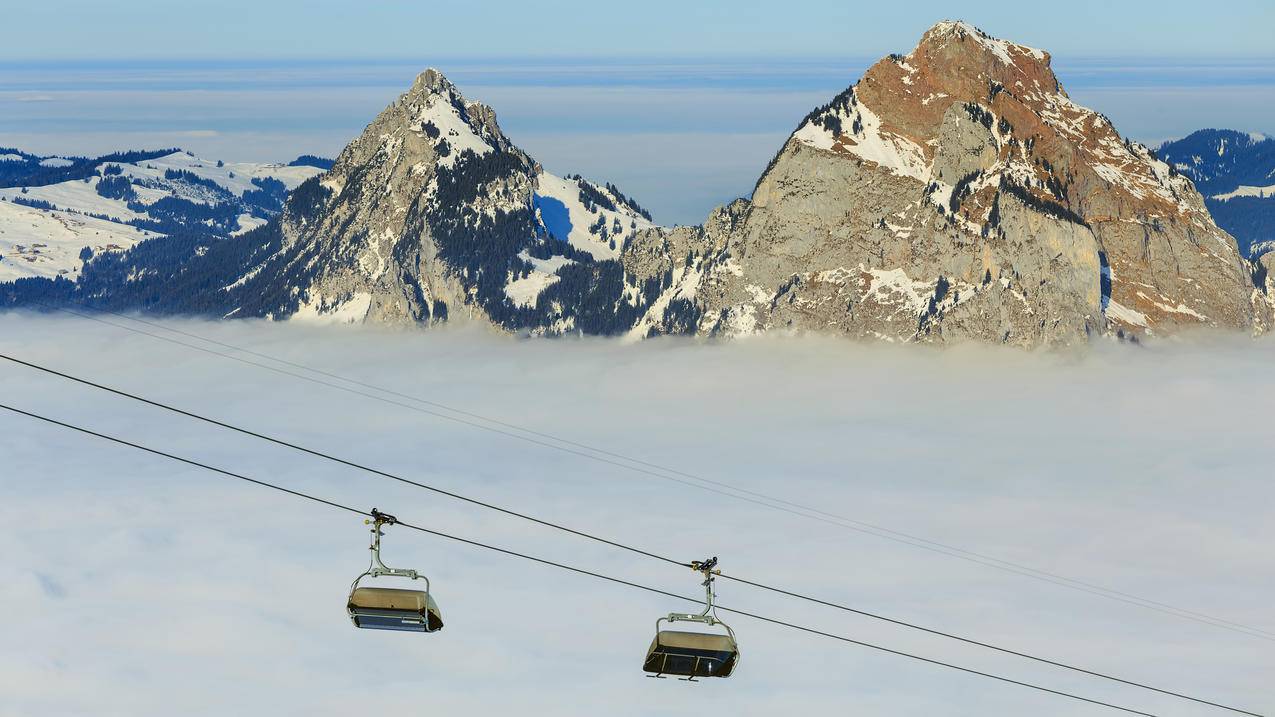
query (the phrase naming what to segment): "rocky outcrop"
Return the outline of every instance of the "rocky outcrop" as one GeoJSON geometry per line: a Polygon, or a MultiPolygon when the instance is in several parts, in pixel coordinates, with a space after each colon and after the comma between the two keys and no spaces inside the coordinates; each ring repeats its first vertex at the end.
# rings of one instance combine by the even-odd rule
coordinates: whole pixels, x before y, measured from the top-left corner
{"type": "Polygon", "coordinates": [[[1259,332],[1268,333],[1275,329],[1275,250],[1260,255],[1252,261],[1253,280],[1255,287],[1251,296],[1254,311],[1255,323],[1259,332]]]}
{"type": "Polygon", "coordinates": [[[1204,326],[1249,330],[1259,326],[1251,299],[1254,284],[1232,238],[1214,224],[1193,186],[1144,147],[1122,139],[1106,117],[1072,103],[1053,74],[1048,53],[993,38],[962,22],[943,22],[929,30],[911,54],[882,59],[857,84],[805,118],[761,177],[750,203],[732,210],[738,220],[726,236],[717,238],[713,257],[683,269],[699,278],[698,287],[676,286],[677,297],[693,302],[697,333],[735,335],[774,330],[823,331],[894,341],[976,340],[1032,346],[1076,343],[1096,333],[1157,334],[1204,326]]]}

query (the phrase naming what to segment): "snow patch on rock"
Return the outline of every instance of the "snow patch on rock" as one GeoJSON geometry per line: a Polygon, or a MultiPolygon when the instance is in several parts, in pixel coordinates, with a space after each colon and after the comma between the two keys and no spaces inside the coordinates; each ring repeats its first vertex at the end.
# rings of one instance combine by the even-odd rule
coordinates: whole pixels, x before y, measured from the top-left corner
{"type": "Polygon", "coordinates": [[[436,147],[446,140],[449,150],[448,155],[439,159],[438,164],[451,169],[464,152],[469,151],[478,156],[483,156],[493,151],[493,147],[475,132],[466,117],[462,117],[454,99],[442,94],[432,94],[416,117],[418,124],[416,132],[429,136],[436,147]],[[427,123],[437,130],[437,136],[426,127],[427,123]]]}
{"type": "Polygon", "coordinates": [[[295,312],[287,320],[318,325],[351,324],[363,322],[371,305],[372,294],[359,292],[344,301],[328,304],[322,296],[314,297],[300,305],[295,312]]]}
{"type": "Polygon", "coordinates": [[[865,293],[865,300],[869,298],[882,305],[898,305],[899,311],[917,317],[928,309],[930,298],[933,294],[933,283],[913,280],[901,269],[868,269],[867,273],[871,276],[869,287],[865,293]]]}
{"type": "Polygon", "coordinates": [[[1148,321],[1145,315],[1133,309],[1124,306],[1118,302],[1111,300],[1105,308],[1105,312],[1108,318],[1121,322],[1130,326],[1144,328],[1148,327],[1148,321]]]}

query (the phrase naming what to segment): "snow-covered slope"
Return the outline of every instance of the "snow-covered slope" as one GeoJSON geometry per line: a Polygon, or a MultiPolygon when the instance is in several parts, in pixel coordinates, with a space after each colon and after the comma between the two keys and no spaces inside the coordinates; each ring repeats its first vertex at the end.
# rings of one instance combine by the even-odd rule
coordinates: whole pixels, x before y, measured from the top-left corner
{"type": "MultiPolygon", "coordinates": [[[[98,194],[97,187],[102,177],[95,176],[86,181],[81,180],[67,181],[45,186],[0,188],[0,201],[15,203],[29,202],[50,204],[60,210],[91,215],[102,215],[124,222],[149,218],[145,211],[133,211],[125,201],[104,197],[98,194]]],[[[140,187],[135,189],[139,202],[152,203],[168,194],[164,191],[140,187]]]]}
{"type": "MultiPolygon", "coordinates": [[[[187,152],[175,151],[133,162],[99,161],[77,178],[41,185],[0,187],[0,282],[28,275],[75,277],[82,267],[81,250],[88,246],[93,253],[124,250],[141,240],[182,231],[206,232],[219,236],[235,235],[264,224],[281,209],[286,193],[322,171],[316,167],[261,163],[227,163],[201,158],[187,152]]],[[[88,160],[72,160],[6,152],[7,162],[22,162],[46,168],[83,167],[88,160]]]]}
{"type": "Polygon", "coordinates": [[[553,237],[589,254],[598,259],[617,259],[626,243],[636,232],[654,227],[653,223],[640,208],[611,187],[601,186],[579,177],[562,178],[542,170],[537,176],[537,186],[533,199],[540,220],[553,237]]]}
{"type": "Polygon", "coordinates": [[[186,152],[177,152],[141,163],[122,165],[126,175],[163,181],[165,170],[184,170],[204,179],[211,180],[236,196],[242,197],[244,193],[260,188],[252,183],[253,179],[275,179],[281,181],[290,191],[308,178],[321,174],[323,170],[310,165],[288,165],[276,163],[227,162],[211,161],[186,152]]]}
{"type": "Polygon", "coordinates": [[[138,242],[155,234],[127,225],[68,212],[46,210],[0,201],[0,283],[35,276],[76,278],[83,263],[81,254],[87,246],[91,254],[128,249],[138,242]]]}
{"type": "Polygon", "coordinates": [[[207,205],[227,203],[228,196],[242,199],[246,193],[262,190],[253,180],[278,180],[287,191],[293,189],[303,181],[322,172],[317,167],[261,163],[221,163],[196,157],[186,152],[175,152],[169,155],[134,163],[105,163],[90,177],[42,186],[0,188],[0,198],[9,201],[33,200],[51,203],[59,209],[81,213],[103,215],[124,220],[154,219],[140,204],[149,206],[166,197],[170,197],[207,205]],[[97,186],[111,176],[120,176],[128,181],[136,199],[101,195],[97,186]]]}
{"type": "Polygon", "coordinates": [[[1275,183],[1270,185],[1260,186],[1239,185],[1233,190],[1219,194],[1212,195],[1210,198],[1217,200],[1224,201],[1240,197],[1275,198],[1275,183]]]}
{"type": "Polygon", "coordinates": [[[519,308],[534,307],[538,298],[545,289],[560,280],[558,269],[576,262],[561,255],[553,255],[543,260],[532,257],[524,251],[519,254],[519,258],[526,262],[530,268],[507,284],[504,290],[507,297],[519,308]]]}

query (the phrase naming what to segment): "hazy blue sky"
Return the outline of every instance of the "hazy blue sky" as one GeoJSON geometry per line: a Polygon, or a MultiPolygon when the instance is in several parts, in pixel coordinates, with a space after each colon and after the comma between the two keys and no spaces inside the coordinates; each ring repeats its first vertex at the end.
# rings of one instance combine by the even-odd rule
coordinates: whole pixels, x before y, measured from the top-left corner
{"type": "Polygon", "coordinates": [[[724,1],[648,0],[638,3],[623,3],[541,0],[537,2],[469,1],[232,0],[177,2],[170,0],[43,0],[5,4],[4,17],[8,27],[0,56],[11,59],[134,57],[413,57],[442,54],[545,56],[597,54],[645,57],[755,54],[764,56],[878,54],[907,49],[930,24],[951,15],[967,19],[995,35],[1065,53],[1117,56],[1172,55],[1270,55],[1275,5],[1267,0],[1116,2],[1112,0],[1072,0],[1062,3],[922,0],[862,3],[839,0],[736,0],[724,1]]]}

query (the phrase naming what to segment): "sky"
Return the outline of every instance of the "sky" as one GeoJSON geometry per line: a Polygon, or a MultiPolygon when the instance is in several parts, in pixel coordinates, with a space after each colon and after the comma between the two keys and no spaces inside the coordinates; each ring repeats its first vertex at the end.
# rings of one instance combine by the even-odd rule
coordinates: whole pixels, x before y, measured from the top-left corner
{"type": "Polygon", "coordinates": [[[1019,2],[916,0],[908,3],[799,0],[781,3],[759,0],[713,0],[695,3],[667,0],[630,4],[551,0],[532,3],[486,0],[460,3],[382,0],[354,3],[338,0],[200,0],[178,3],[150,0],[105,3],[88,0],[44,0],[38,3],[8,3],[4,11],[6,26],[32,30],[6,33],[0,58],[21,61],[76,58],[331,58],[419,57],[423,55],[528,56],[718,57],[745,54],[780,58],[796,55],[881,55],[908,45],[935,21],[955,16],[975,23],[992,34],[1062,53],[1127,57],[1162,56],[1271,56],[1270,29],[1275,19],[1275,7],[1264,0],[1229,0],[1222,6],[1190,0],[1135,1],[1071,0],[1044,12],[1039,4],[1019,2]]]}
{"type": "MultiPolygon", "coordinates": [[[[169,327],[435,402],[433,406],[398,396],[398,406],[82,319],[0,315],[0,351],[685,561],[716,555],[729,573],[1121,676],[1267,713],[1275,707],[1275,660],[1268,640],[1175,617],[675,482],[439,418],[439,404],[664,466],[736,489],[756,491],[901,532],[1273,632],[1275,489],[1268,477],[1269,407],[1275,400],[1275,343],[1234,338],[1133,347],[1098,344],[1082,355],[969,346],[945,350],[867,345],[811,337],[707,343],[660,339],[633,345],[607,340],[518,341],[471,330],[399,331],[235,322],[129,326],[216,350],[169,327]]],[[[355,630],[343,612],[348,585],[367,563],[366,528],[357,517],[0,411],[0,602],[12,616],[0,645],[0,715],[347,715],[353,711],[494,715],[761,715],[839,712],[888,716],[1113,715],[1094,707],[741,618],[730,619],[744,655],[734,678],[697,684],[644,679],[639,667],[659,616],[691,605],[390,527],[384,546],[385,561],[429,575],[447,626],[433,636],[355,630]]],[[[699,594],[698,578],[686,571],[157,411],[4,362],[0,367],[2,402],[358,507],[386,510],[407,521],[692,596],[699,594]]],[[[1217,714],[1203,708],[722,582],[718,602],[858,639],[1166,715],[1217,714]]],[[[238,354],[280,369],[317,377],[296,367],[238,354]]]]}
{"type": "Polygon", "coordinates": [[[0,144],[43,154],[102,154],[126,148],[182,147],[210,159],[286,162],[301,154],[336,155],[427,66],[438,67],[471,98],[494,106],[506,135],[552,171],[616,183],[664,224],[699,224],[713,208],[750,193],[759,175],[803,115],[853,83],[872,62],[889,52],[907,52],[933,22],[956,14],[991,33],[1052,51],[1055,70],[1075,99],[1110,116],[1125,136],[1154,145],[1208,126],[1275,134],[1275,53],[1269,41],[1275,8],[1270,2],[1227,2],[1225,12],[1202,2],[1068,2],[1065,12],[1045,13],[1031,3],[849,3],[828,1],[643,3],[640,8],[604,3],[242,2],[130,2],[109,4],[50,0],[4,8],[6,26],[40,28],[41,32],[10,32],[0,47],[0,144]]]}

